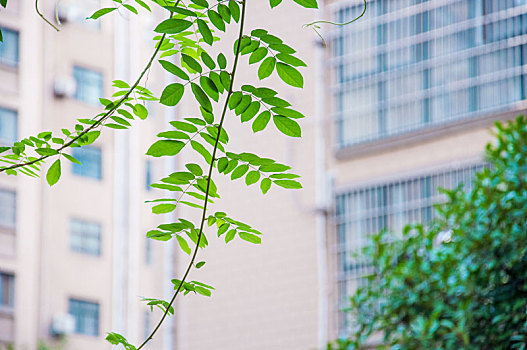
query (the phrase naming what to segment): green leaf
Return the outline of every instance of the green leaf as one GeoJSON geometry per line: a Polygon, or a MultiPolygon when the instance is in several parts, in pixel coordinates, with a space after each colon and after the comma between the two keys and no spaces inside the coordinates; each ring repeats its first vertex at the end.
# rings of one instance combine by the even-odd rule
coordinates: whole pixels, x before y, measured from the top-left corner
{"type": "Polygon", "coordinates": [[[292,180],[276,180],[273,182],[277,185],[287,189],[301,189],[302,187],[302,186],[299,182],[292,180]]]}
{"type": "Polygon", "coordinates": [[[239,22],[240,18],[240,9],[238,4],[235,0],[231,0],[228,5],[231,13],[232,18],[236,21],[234,22],[239,22]]]}
{"type": "Polygon", "coordinates": [[[192,25],[192,22],[182,19],[178,19],[173,18],[162,21],[154,30],[155,32],[160,33],[170,34],[174,34],[182,32],[187,29],[192,25]]]}
{"type": "Polygon", "coordinates": [[[276,63],[276,59],[273,57],[267,57],[261,64],[258,70],[258,76],[260,80],[261,80],[270,76],[274,70],[275,68],[276,63]]]}
{"type": "Polygon", "coordinates": [[[157,214],[163,214],[171,212],[175,210],[176,209],[176,205],[172,204],[161,204],[154,206],[152,209],[152,213],[157,214]]]}
{"type": "Polygon", "coordinates": [[[273,117],[273,121],[276,127],[284,134],[293,137],[301,137],[301,129],[298,123],[295,121],[291,119],[282,116],[276,115],[274,116],[273,117]]]}
{"type": "Polygon", "coordinates": [[[194,286],[195,290],[198,294],[209,297],[212,295],[211,291],[209,289],[198,286],[194,286]]]}
{"type": "Polygon", "coordinates": [[[260,187],[263,194],[266,194],[269,190],[271,188],[272,182],[270,179],[266,178],[264,178],[261,182],[260,187]]]}
{"type": "Polygon", "coordinates": [[[225,89],[228,90],[230,87],[231,82],[231,78],[230,74],[225,71],[221,71],[220,74],[220,79],[225,89]]]}
{"type": "Polygon", "coordinates": [[[199,165],[198,164],[190,163],[185,165],[188,170],[193,174],[196,176],[200,176],[203,175],[203,171],[199,165]]]}
{"type": "Polygon", "coordinates": [[[273,163],[275,164],[269,164],[263,165],[260,167],[260,171],[265,172],[282,172],[292,169],[289,166],[277,163],[273,163]]]}
{"type": "Polygon", "coordinates": [[[194,125],[190,123],[181,121],[171,121],[170,124],[176,128],[176,129],[190,133],[194,133],[198,131],[198,128],[194,125]]]}
{"type": "Polygon", "coordinates": [[[228,106],[230,110],[232,110],[236,108],[240,103],[243,97],[244,96],[242,92],[237,91],[233,93],[232,93],[229,99],[228,106]]]}
{"type": "Polygon", "coordinates": [[[222,53],[220,53],[217,57],[217,61],[220,68],[221,69],[225,69],[227,65],[227,61],[225,55],[222,53]]]}
{"type": "Polygon", "coordinates": [[[61,174],[61,166],[60,159],[57,159],[50,167],[47,172],[46,179],[49,185],[52,186],[57,183],[60,178],[61,174]]]}
{"type": "Polygon", "coordinates": [[[283,62],[297,67],[300,66],[307,67],[307,64],[298,58],[286,53],[280,53],[276,54],[277,59],[283,62]]]}
{"type": "Polygon", "coordinates": [[[204,64],[211,70],[215,69],[216,67],[216,65],[214,61],[210,55],[207,52],[203,51],[200,56],[204,64]]]}
{"type": "Polygon", "coordinates": [[[295,0],[293,1],[300,5],[306,8],[314,8],[314,9],[318,8],[317,0],[295,0]]]}
{"type": "Polygon", "coordinates": [[[115,7],[111,7],[113,8],[103,8],[98,10],[89,17],[86,19],[97,19],[103,16],[116,10],[118,9],[115,7]]]}
{"type": "Polygon", "coordinates": [[[263,47],[260,47],[254,51],[251,55],[249,59],[249,64],[253,64],[258,62],[265,58],[267,56],[268,52],[267,48],[263,47]]]}
{"type": "Polygon", "coordinates": [[[159,61],[163,68],[169,72],[170,73],[184,80],[190,80],[190,78],[181,68],[170,62],[165,60],[159,60],[159,61]]]}
{"type": "Polygon", "coordinates": [[[4,7],[5,9],[7,6],[7,0],[0,0],[0,6],[4,7]]]}
{"type": "Polygon", "coordinates": [[[202,89],[200,86],[194,83],[191,83],[191,88],[194,95],[199,104],[208,112],[212,112],[212,105],[207,95],[202,89]]]}
{"type": "Polygon", "coordinates": [[[270,112],[266,110],[267,111],[262,112],[255,120],[252,125],[252,129],[254,133],[258,132],[265,129],[269,122],[271,117],[271,113],[270,112]]]}
{"type": "Polygon", "coordinates": [[[36,149],[36,151],[39,155],[46,156],[51,156],[59,154],[60,153],[56,150],[51,148],[40,148],[36,149]]]}
{"type": "Polygon", "coordinates": [[[180,141],[170,140],[160,140],[151,145],[146,154],[155,157],[169,156],[173,156],[177,154],[182,150],[185,145],[186,144],[180,141]]]}
{"type": "Polygon", "coordinates": [[[225,31],[225,23],[222,17],[216,12],[212,10],[209,10],[208,13],[207,12],[209,18],[213,25],[221,31],[225,31]]]}
{"type": "Polygon", "coordinates": [[[250,95],[244,95],[238,105],[235,109],[235,114],[238,115],[239,115],[246,111],[247,109],[250,105],[252,100],[250,95]]]}
{"type": "Polygon", "coordinates": [[[219,92],[217,88],[215,83],[210,78],[205,76],[201,76],[200,79],[200,85],[205,92],[210,97],[215,101],[218,102],[219,98],[219,92]]]}
{"type": "Polygon", "coordinates": [[[195,71],[199,73],[202,73],[202,68],[198,61],[192,57],[188,55],[184,54],[182,54],[182,61],[190,68],[195,71]]]}
{"type": "Polygon", "coordinates": [[[192,253],[192,252],[188,244],[184,238],[178,235],[176,235],[176,240],[177,240],[180,247],[183,251],[189,255],[192,253]]]}
{"type": "Polygon", "coordinates": [[[185,90],[183,85],[178,83],[174,83],[167,86],[166,86],[161,95],[160,99],[160,103],[161,103],[167,106],[175,106],[180,101],[183,96],[185,90]]]}
{"type": "Polygon", "coordinates": [[[144,1],[140,0],[135,0],[136,4],[137,3],[148,11],[151,12],[151,9],[144,1]]]}
{"type": "Polygon", "coordinates": [[[250,233],[244,232],[239,232],[238,234],[241,239],[254,244],[261,244],[261,239],[260,237],[250,233]]]}
{"type": "Polygon", "coordinates": [[[303,88],[304,82],[303,78],[300,72],[290,65],[279,62],[276,65],[277,72],[280,78],[286,83],[294,87],[303,88]]]}
{"type": "Polygon", "coordinates": [[[230,23],[231,17],[230,8],[223,4],[219,4],[218,7],[218,12],[221,16],[225,22],[230,23]]]}
{"type": "Polygon", "coordinates": [[[257,171],[252,171],[248,173],[245,179],[245,183],[249,186],[259,181],[260,177],[260,173],[257,171]]]}
{"type": "Polygon", "coordinates": [[[207,263],[204,261],[200,261],[202,262],[198,262],[196,265],[196,269],[199,269],[205,265],[207,263]]]}
{"type": "Polygon", "coordinates": [[[241,118],[241,122],[246,122],[250,120],[257,114],[260,109],[261,105],[259,101],[253,101],[246,110],[242,113],[241,118]]]}
{"type": "Polygon", "coordinates": [[[234,239],[236,234],[236,229],[231,229],[225,236],[225,243],[228,243],[234,239]]]}
{"type": "Polygon", "coordinates": [[[305,115],[295,110],[289,108],[279,107],[273,107],[272,110],[275,113],[286,117],[298,119],[305,118],[305,115]]]}
{"type": "Polygon", "coordinates": [[[71,162],[77,164],[81,165],[81,162],[77,160],[77,159],[70,155],[65,153],[62,153],[62,157],[63,156],[71,162]]]}
{"type": "Polygon", "coordinates": [[[212,45],[213,43],[213,36],[211,31],[206,22],[201,19],[197,19],[197,22],[198,28],[204,40],[207,44],[212,45]]]}
{"type": "Polygon", "coordinates": [[[179,131],[165,131],[167,132],[162,132],[156,135],[159,137],[161,137],[173,139],[182,139],[186,140],[190,139],[190,136],[183,132],[179,131]]]}
{"type": "Polygon", "coordinates": [[[283,0],[270,0],[270,4],[271,8],[273,8],[279,5],[282,1],[283,0]]]}
{"type": "Polygon", "coordinates": [[[208,2],[205,0],[191,0],[191,2],[192,2],[199,6],[203,8],[205,8],[209,7],[208,2]]]}
{"type": "Polygon", "coordinates": [[[148,109],[147,111],[146,107],[141,104],[137,103],[139,104],[134,105],[133,110],[134,114],[143,120],[147,118],[148,114],[148,109]]]}
{"type": "Polygon", "coordinates": [[[137,15],[138,13],[138,11],[131,5],[127,4],[123,4],[123,6],[131,12],[132,12],[137,15]]]}
{"type": "Polygon", "coordinates": [[[191,147],[195,150],[201,155],[202,155],[206,162],[210,164],[212,160],[212,155],[207,151],[205,147],[198,142],[193,140],[191,142],[191,147]]]}
{"type": "Polygon", "coordinates": [[[249,167],[248,165],[244,164],[239,166],[233,171],[233,172],[231,175],[231,180],[233,180],[237,179],[241,177],[248,171],[249,167]]]}
{"type": "Polygon", "coordinates": [[[221,173],[226,169],[229,162],[229,161],[227,157],[223,157],[219,159],[217,165],[218,171],[221,173]]]}

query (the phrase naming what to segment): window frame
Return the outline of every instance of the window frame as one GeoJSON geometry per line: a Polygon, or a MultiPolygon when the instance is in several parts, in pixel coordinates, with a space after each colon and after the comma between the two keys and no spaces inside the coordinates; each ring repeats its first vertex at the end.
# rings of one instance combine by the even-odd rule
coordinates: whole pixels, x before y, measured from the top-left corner
{"type": "Polygon", "coordinates": [[[9,139],[7,138],[3,138],[1,128],[0,129],[0,145],[9,145],[9,146],[18,140],[18,112],[16,109],[5,107],[0,105],[0,128],[2,124],[1,118],[2,119],[3,119],[6,113],[7,115],[11,114],[12,115],[8,117],[13,117],[14,119],[14,134],[9,139]]]}
{"type": "Polygon", "coordinates": [[[95,145],[86,145],[88,146],[76,147],[72,148],[72,156],[78,160],[83,164],[72,163],[72,174],[79,177],[92,179],[96,181],[102,181],[104,173],[103,168],[103,148],[95,145]],[[99,162],[98,167],[94,170],[88,169],[89,165],[86,163],[82,163],[81,158],[85,161],[87,160],[82,158],[87,155],[80,155],[76,152],[90,152],[93,151],[97,151],[92,154],[87,156],[94,157],[98,157],[99,162]]]}
{"type": "Polygon", "coordinates": [[[68,314],[74,317],[75,323],[75,327],[74,334],[94,337],[98,337],[100,334],[100,328],[101,306],[99,302],[92,301],[84,299],[73,297],[68,298],[68,314]],[[86,322],[87,318],[88,322],[93,321],[95,325],[95,330],[87,329],[86,322]],[[86,314],[88,311],[94,314],[97,317],[92,317],[88,314],[89,318],[86,314]],[[73,308],[72,303],[76,303],[77,309],[72,310],[73,308]],[[77,311],[78,309],[82,312],[78,314],[75,314],[71,311],[77,311]],[[94,310],[87,310],[87,307],[94,307],[94,310]],[[82,323],[77,321],[82,318],[82,323]]]}
{"type": "Polygon", "coordinates": [[[15,35],[16,39],[15,57],[13,61],[8,60],[4,58],[4,57],[0,55],[0,67],[6,67],[14,69],[18,69],[20,62],[20,31],[16,29],[9,27],[0,26],[2,31],[3,41],[0,45],[6,45],[7,39],[6,33],[10,33],[15,35]]]}
{"type": "Polygon", "coordinates": [[[100,101],[98,100],[104,96],[104,75],[101,69],[89,68],[81,64],[74,64],[72,68],[72,76],[75,82],[75,91],[73,98],[77,101],[93,106],[100,106],[100,101]],[[82,84],[88,82],[91,79],[96,79],[97,86],[92,86],[89,84],[82,84]],[[88,94],[93,90],[98,89],[97,96],[92,96],[88,94]]]}
{"type": "Polygon", "coordinates": [[[76,217],[72,217],[69,221],[70,227],[69,235],[70,241],[70,248],[72,252],[98,257],[102,256],[102,225],[98,222],[81,219],[76,217]],[[87,242],[92,240],[96,240],[97,244],[97,249],[95,250],[89,248],[90,246],[87,242]],[[77,225],[82,228],[77,233],[74,228],[74,225],[77,225]],[[94,226],[98,229],[96,233],[89,232],[94,226]],[[74,241],[79,241],[79,246],[75,245],[74,241]],[[85,227],[86,225],[93,226],[87,229],[85,227]]]}

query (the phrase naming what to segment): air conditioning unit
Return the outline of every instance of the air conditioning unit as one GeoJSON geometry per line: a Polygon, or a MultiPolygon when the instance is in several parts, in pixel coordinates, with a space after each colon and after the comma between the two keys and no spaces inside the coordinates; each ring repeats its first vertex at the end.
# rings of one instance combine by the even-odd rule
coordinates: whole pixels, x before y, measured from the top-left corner
{"type": "Polygon", "coordinates": [[[68,314],[58,314],[53,316],[50,332],[51,336],[56,337],[67,335],[73,333],[75,329],[75,320],[73,316],[68,314]]]}
{"type": "Polygon", "coordinates": [[[65,23],[78,21],[82,15],[82,11],[80,7],[82,3],[77,3],[70,1],[64,1],[62,2],[58,2],[56,12],[57,10],[57,16],[61,24],[65,24],[65,23]]]}
{"type": "Polygon", "coordinates": [[[70,98],[74,96],[76,91],[76,83],[74,78],[70,76],[66,76],[62,77],[56,77],[54,84],[54,93],[55,97],[60,98],[70,98]]]}

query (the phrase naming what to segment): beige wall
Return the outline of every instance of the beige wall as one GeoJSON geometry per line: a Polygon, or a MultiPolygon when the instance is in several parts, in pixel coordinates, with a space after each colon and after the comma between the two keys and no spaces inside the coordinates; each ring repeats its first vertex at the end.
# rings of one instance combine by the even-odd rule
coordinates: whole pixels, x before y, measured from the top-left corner
{"type": "MultiPolygon", "coordinates": [[[[52,345],[58,344],[49,334],[53,316],[68,313],[68,301],[70,297],[100,303],[99,337],[72,334],[67,337],[65,349],[109,349],[110,345],[103,340],[107,332],[116,330],[118,316],[115,312],[116,302],[123,302],[122,317],[128,321],[123,324],[124,334],[136,343],[143,339],[146,306],[140,300],[140,296],[165,298],[167,273],[172,267],[166,263],[170,245],[153,244],[151,265],[145,263],[145,233],[160,222],[160,218],[152,217],[149,207],[143,201],[156,195],[155,191],[147,192],[145,188],[145,152],[155,133],[164,123],[164,110],[158,108],[148,121],[138,121],[141,125],[122,143],[116,142],[115,131],[107,129],[95,144],[103,150],[103,179],[99,181],[73,175],[70,163],[63,161],[61,182],[49,189],[44,179],[0,176],[0,188],[15,190],[17,195],[17,223],[15,232],[0,232],[0,271],[15,274],[15,311],[0,310],[0,344],[14,342],[16,349],[35,349],[40,339],[52,345]],[[102,227],[101,256],[95,256],[71,252],[69,234],[71,217],[100,223],[102,227]],[[118,169],[129,175],[124,197],[116,188],[116,183],[123,182],[116,178],[116,153],[127,157],[126,169],[118,169]],[[116,241],[115,234],[117,223],[126,223],[124,241],[116,241]],[[120,262],[135,262],[134,269],[120,269],[120,262]]],[[[17,69],[0,66],[0,106],[17,109],[19,137],[33,135],[43,130],[58,131],[62,128],[72,128],[76,118],[89,117],[99,113],[101,109],[69,98],[57,98],[52,94],[55,77],[71,76],[74,64],[102,72],[104,76],[104,95],[111,96],[111,80],[117,73],[115,67],[124,67],[119,78],[127,80],[135,79],[153,48],[144,31],[152,29],[149,22],[136,23],[134,19],[118,17],[124,25],[126,39],[130,34],[145,40],[136,40],[132,45],[117,46],[115,39],[116,20],[110,16],[102,21],[101,30],[73,22],[65,23],[58,34],[35,14],[33,2],[9,1],[8,9],[0,13],[0,25],[20,31],[20,63],[17,69]],[[125,57],[126,61],[116,62],[117,57],[125,57]]],[[[165,77],[158,68],[151,71],[148,87],[158,92],[165,77]]],[[[39,7],[47,18],[53,19],[56,0],[39,1],[39,7]]],[[[157,348],[170,348],[162,331],[152,344],[157,348]]],[[[153,161],[153,172],[159,174],[167,164],[164,160],[153,161]]],[[[155,312],[150,319],[152,324],[159,314],[155,312]]]]}
{"type": "MultiPolygon", "coordinates": [[[[247,67],[248,56],[242,57],[236,80],[238,84],[249,82],[257,86],[270,86],[309,117],[302,121],[303,139],[291,139],[279,133],[271,122],[265,131],[253,135],[250,123],[241,124],[238,117],[228,112],[225,127],[231,137],[227,148],[235,152],[251,152],[291,165],[294,172],[301,174],[304,191],[294,191],[273,187],[266,196],[262,195],[257,184],[247,188],[242,179],[232,182],[223,175],[213,174],[222,198],[211,210],[225,211],[233,218],[248,223],[263,232],[263,245],[256,246],[237,239],[227,245],[217,237],[214,228],[206,231],[210,246],[200,253],[198,260],[206,260],[207,264],[202,269],[193,272],[191,278],[213,285],[216,289],[210,299],[199,296],[185,296],[178,301],[176,346],[177,350],[220,349],[312,349],[317,346],[318,338],[317,240],[315,235],[314,136],[314,70],[304,70],[306,89],[302,90],[288,87],[275,77],[259,82],[256,76],[257,65],[247,67]]],[[[285,1],[272,12],[267,1],[249,1],[247,12],[248,31],[257,28],[268,29],[296,49],[300,57],[312,66],[315,35],[311,30],[302,28],[303,24],[313,20],[316,11],[303,10],[291,1],[285,1]]],[[[225,51],[232,53],[232,39],[237,31],[237,26],[231,26],[230,39],[225,42],[225,51]]],[[[187,101],[180,111],[180,118],[190,115],[192,101],[187,101]]],[[[188,258],[180,253],[178,268],[180,274],[188,258]]],[[[180,212],[183,217],[190,211],[184,209],[180,212]]]]}

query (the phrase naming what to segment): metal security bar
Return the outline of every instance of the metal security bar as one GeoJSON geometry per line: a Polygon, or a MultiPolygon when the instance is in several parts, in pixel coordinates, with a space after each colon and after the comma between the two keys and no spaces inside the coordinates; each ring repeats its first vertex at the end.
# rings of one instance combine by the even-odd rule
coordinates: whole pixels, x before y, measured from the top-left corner
{"type": "MultiPolygon", "coordinates": [[[[329,61],[333,73],[331,78],[338,146],[343,147],[460,120],[512,109],[516,103],[526,98],[527,18],[527,0],[369,0],[365,17],[349,26],[336,27],[331,34],[332,55],[329,61]]],[[[335,21],[344,22],[357,16],[363,9],[363,1],[342,1],[334,8],[335,21]]]]}
{"type": "MultiPolygon", "coordinates": [[[[336,242],[338,306],[339,310],[348,305],[348,297],[365,282],[364,276],[373,272],[366,259],[359,254],[368,242],[368,237],[385,229],[398,233],[402,231],[404,226],[411,223],[420,223],[426,226],[435,216],[434,204],[439,203],[445,200],[444,195],[439,193],[438,187],[452,189],[462,183],[467,190],[471,187],[472,180],[476,172],[482,170],[483,165],[479,163],[457,168],[444,169],[435,172],[375,185],[357,188],[336,195],[336,214],[335,218],[337,238],[336,242]]],[[[339,312],[338,319],[338,324],[341,335],[349,333],[351,319],[349,314],[339,312]]]]}

